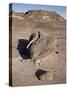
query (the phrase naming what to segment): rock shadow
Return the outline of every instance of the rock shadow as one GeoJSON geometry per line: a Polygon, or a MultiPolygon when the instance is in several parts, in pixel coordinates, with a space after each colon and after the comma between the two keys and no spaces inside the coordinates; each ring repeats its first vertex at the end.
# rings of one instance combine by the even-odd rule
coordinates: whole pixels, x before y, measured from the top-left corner
{"type": "Polygon", "coordinates": [[[27,46],[29,42],[28,40],[24,39],[20,39],[18,40],[19,42],[17,48],[17,49],[19,52],[19,53],[23,59],[31,59],[30,54],[28,49],[27,51],[27,46]]]}
{"type": "Polygon", "coordinates": [[[39,79],[37,80],[40,80],[40,76],[45,73],[47,73],[47,71],[40,69],[39,69],[35,72],[35,76],[39,79]]]}

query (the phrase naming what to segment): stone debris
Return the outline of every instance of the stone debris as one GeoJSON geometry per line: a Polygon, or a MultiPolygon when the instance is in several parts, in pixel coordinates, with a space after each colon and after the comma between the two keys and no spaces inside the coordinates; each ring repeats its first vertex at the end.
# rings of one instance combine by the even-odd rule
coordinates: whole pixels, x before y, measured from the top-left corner
{"type": "Polygon", "coordinates": [[[53,80],[55,78],[56,72],[57,71],[47,71],[40,69],[38,69],[35,74],[39,81],[40,80],[53,80]]]}

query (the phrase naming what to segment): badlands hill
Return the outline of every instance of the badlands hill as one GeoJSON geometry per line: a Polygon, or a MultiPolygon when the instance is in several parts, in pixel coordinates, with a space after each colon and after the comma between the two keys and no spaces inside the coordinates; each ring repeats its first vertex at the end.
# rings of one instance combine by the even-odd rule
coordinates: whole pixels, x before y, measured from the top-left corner
{"type": "Polygon", "coordinates": [[[65,22],[64,18],[60,16],[60,15],[55,12],[48,11],[42,10],[31,10],[29,11],[24,14],[26,18],[27,17],[31,19],[31,20],[41,22],[54,23],[65,23],[65,22]]]}
{"type": "Polygon", "coordinates": [[[64,29],[65,29],[66,20],[61,16],[55,12],[48,11],[42,10],[30,10],[24,13],[22,11],[21,13],[17,12],[12,12],[14,11],[10,12],[10,16],[9,14],[10,18],[9,22],[10,20],[10,23],[12,18],[13,20],[12,19],[13,23],[16,27],[18,26],[20,30],[20,26],[22,28],[44,28],[52,30],[54,29],[55,30],[59,28],[63,30],[64,29]]]}
{"type": "Polygon", "coordinates": [[[15,11],[10,12],[10,17],[11,15],[14,16],[19,16],[23,18],[24,19],[29,19],[33,21],[39,22],[50,23],[58,23],[62,24],[60,23],[64,24],[66,21],[64,18],[55,12],[48,11],[42,10],[30,10],[24,13],[14,12],[15,11]]]}

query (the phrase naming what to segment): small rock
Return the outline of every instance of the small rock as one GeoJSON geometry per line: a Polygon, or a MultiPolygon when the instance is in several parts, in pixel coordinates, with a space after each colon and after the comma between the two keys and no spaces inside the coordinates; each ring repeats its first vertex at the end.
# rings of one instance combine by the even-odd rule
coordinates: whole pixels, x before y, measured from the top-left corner
{"type": "Polygon", "coordinates": [[[55,72],[53,71],[48,71],[48,72],[41,75],[40,76],[40,80],[53,80],[55,76],[55,72]]]}
{"type": "Polygon", "coordinates": [[[47,71],[40,69],[39,69],[35,72],[35,76],[36,76],[38,80],[41,80],[41,76],[45,73],[47,73],[47,71]]]}
{"type": "Polygon", "coordinates": [[[56,77],[55,76],[56,71],[47,71],[39,69],[38,69],[35,74],[39,81],[40,80],[52,80],[56,77]]]}

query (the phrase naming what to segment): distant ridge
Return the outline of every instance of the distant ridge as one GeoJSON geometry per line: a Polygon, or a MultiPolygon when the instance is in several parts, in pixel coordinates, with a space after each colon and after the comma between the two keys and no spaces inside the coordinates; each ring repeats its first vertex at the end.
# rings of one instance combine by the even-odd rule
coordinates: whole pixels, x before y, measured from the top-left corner
{"type": "Polygon", "coordinates": [[[12,13],[13,16],[14,15],[20,16],[26,19],[29,19],[36,22],[40,22],[51,23],[57,23],[58,25],[58,23],[62,24],[60,23],[65,24],[66,22],[66,20],[61,16],[55,12],[51,11],[41,10],[30,10],[24,13],[22,11],[21,13],[12,11],[10,13],[10,17],[12,13]]]}
{"type": "Polygon", "coordinates": [[[61,16],[55,12],[48,11],[42,10],[29,10],[29,11],[25,13],[25,16],[35,21],[46,22],[52,23],[50,22],[57,23],[65,23],[65,19],[61,16]]]}

